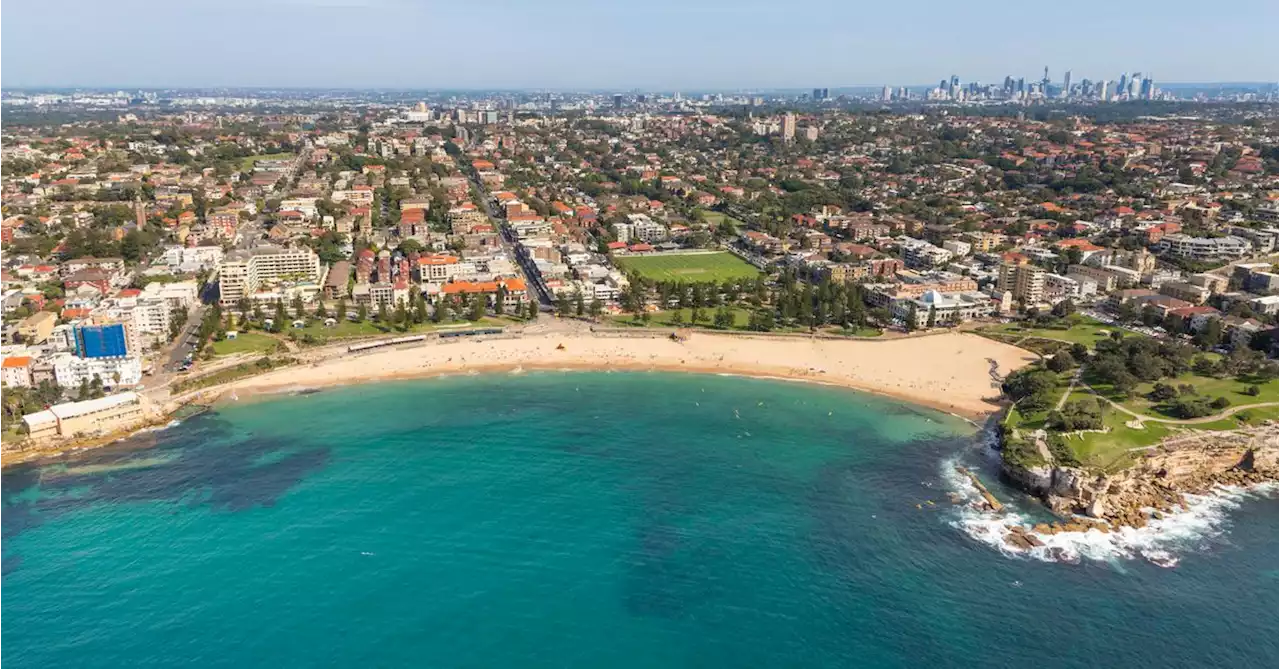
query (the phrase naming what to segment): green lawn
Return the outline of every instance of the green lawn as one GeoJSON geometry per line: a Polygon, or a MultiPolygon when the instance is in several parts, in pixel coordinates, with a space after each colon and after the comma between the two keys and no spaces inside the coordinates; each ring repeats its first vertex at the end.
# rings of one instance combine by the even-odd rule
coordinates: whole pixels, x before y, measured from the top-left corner
{"type": "Polygon", "coordinates": [[[617,256],[614,261],[624,270],[637,273],[646,278],[658,281],[672,281],[688,283],[705,282],[720,282],[730,279],[748,278],[753,279],[760,273],[756,268],[733,254],[726,252],[679,254],[664,254],[637,256],[617,256]]]}
{"type": "Polygon", "coordinates": [[[702,214],[703,219],[710,225],[717,226],[727,220],[739,229],[745,229],[746,225],[744,222],[721,212],[703,209],[696,210],[702,214]]]}
{"type": "MultiPolygon", "coordinates": [[[[1080,462],[1086,466],[1107,471],[1117,471],[1134,463],[1135,449],[1153,445],[1170,434],[1170,425],[1146,421],[1140,431],[1126,426],[1133,418],[1108,406],[1104,408],[1103,424],[1111,431],[1104,433],[1087,432],[1083,435],[1068,437],[1066,442],[1080,462]]],[[[1077,399],[1077,393],[1073,393],[1071,400],[1077,399]]],[[[1087,396],[1080,392],[1079,397],[1087,396]]]]}
{"type": "Polygon", "coordinates": [[[290,153],[281,153],[277,154],[262,154],[250,156],[240,159],[240,163],[241,171],[252,171],[256,161],[263,160],[272,160],[291,159],[296,158],[296,154],[290,153]]]}
{"type": "Polygon", "coordinates": [[[322,322],[313,320],[304,328],[289,328],[284,334],[295,334],[300,338],[306,334],[321,340],[382,336],[396,336],[408,334],[417,334],[455,329],[461,330],[477,327],[504,327],[520,321],[507,317],[485,317],[479,321],[454,322],[437,324],[429,321],[425,323],[412,325],[407,331],[402,331],[397,327],[387,327],[372,319],[368,319],[362,322],[341,321],[331,327],[325,326],[322,322]]]}
{"type": "Polygon", "coordinates": [[[261,333],[249,332],[240,332],[235,339],[227,339],[211,342],[215,355],[228,355],[240,353],[269,353],[275,350],[280,342],[272,337],[261,333]]]}
{"type": "Polygon", "coordinates": [[[1015,342],[1019,337],[1037,337],[1073,343],[1080,343],[1093,348],[1097,342],[1110,337],[1112,332],[1120,332],[1127,336],[1140,336],[1115,326],[1107,325],[1087,317],[1077,315],[1069,318],[1073,323],[1068,327],[1061,328],[1035,327],[1026,327],[1018,322],[1003,324],[981,329],[979,332],[1013,337],[1015,342]]]}
{"type": "MultiPolygon", "coordinates": [[[[1280,380],[1259,378],[1242,381],[1234,377],[1219,378],[1202,376],[1189,372],[1179,376],[1159,381],[1172,386],[1190,385],[1195,387],[1198,395],[1210,400],[1224,398],[1233,406],[1280,402],[1280,380]],[[1244,390],[1251,385],[1258,385],[1260,392],[1257,396],[1245,395],[1244,390]]],[[[1136,413],[1167,418],[1178,418],[1169,411],[1168,405],[1156,404],[1145,396],[1154,389],[1154,383],[1143,383],[1138,385],[1132,399],[1115,392],[1108,384],[1090,383],[1097,391],[1136,413]]],[[[1273,418],[1277,415],[1277,409],[1270,409],[1273,418]]]]}

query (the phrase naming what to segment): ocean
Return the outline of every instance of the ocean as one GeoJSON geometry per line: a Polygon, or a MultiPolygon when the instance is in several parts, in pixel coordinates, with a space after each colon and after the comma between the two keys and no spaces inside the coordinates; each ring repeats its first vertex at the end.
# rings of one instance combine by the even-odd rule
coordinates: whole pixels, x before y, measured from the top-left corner
{"type": "Polygon", "coordinates": [[[970,495],[951,470],[959,462],[975,468],[1024,521],[1044,513],[995,481],[982,431],[957,418],[887,399],[831,387],[727,376],[652,373],[538,372],[381,383],[234,403],[171,427],[60,461],[7,468],[3,476],[3,661],[6,667],[608,667],[1277,667],[1277,507],[1273,492],[1226,491],[1199,500],[1158,532],[1062,539],[1061,561],[1008,551],[998,539],[1000,520],[948,501],[948,492],[970,495]]]}

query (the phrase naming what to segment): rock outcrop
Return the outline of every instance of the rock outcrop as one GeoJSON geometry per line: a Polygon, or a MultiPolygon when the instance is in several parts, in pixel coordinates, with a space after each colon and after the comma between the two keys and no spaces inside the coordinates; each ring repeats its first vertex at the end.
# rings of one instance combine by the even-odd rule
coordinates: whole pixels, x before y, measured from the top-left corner
{"type": "MultiPolygon", "coordinates": [[[[1185,493],[1205,492],[1219,485],[1246,485],[1276,480],[1280,464],[1280,442],[1275,424],[1224,432],[1193,432],[1168,439],[1147,450],[1134,465],[1118,473],[1105,474],[1074,467],[1025,467],[1005,462],[1004,475],[1022,490],[1041,499],[1055,513],[1064,517],[1085,516],[1107,522],[1112,526],[1126,525],[1142,528],[1152,516],[1182,506],[1185,493]]],[[[1077,519],[1056,529],[1068,531],[1081,520],[1077,519]]]]}

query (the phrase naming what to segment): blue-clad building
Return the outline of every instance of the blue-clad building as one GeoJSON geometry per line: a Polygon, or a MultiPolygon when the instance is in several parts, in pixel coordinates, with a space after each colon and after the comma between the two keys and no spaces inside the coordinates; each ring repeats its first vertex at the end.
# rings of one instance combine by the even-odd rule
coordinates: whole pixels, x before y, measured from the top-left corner
{"type": "Polygon", "coordinates": [[[128,355],[127,335],[124,324],[119,323],[104,325],[83,325],[74,327],[75,354],[81,358],[122,358],[128,355]]]}

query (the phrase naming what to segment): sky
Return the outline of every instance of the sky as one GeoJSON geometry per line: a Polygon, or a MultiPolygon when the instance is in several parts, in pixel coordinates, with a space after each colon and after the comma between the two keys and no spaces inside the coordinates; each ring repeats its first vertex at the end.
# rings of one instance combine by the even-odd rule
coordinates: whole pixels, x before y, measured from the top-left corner
{"type": "Polygon", "coordinates": [[[1158,82],[1280,81],[1280,4],[1275,0],[1076,0],[1066,3],[1025,0],[842,0],[220,0],[6,0],[0,22],[0,86],[212,87],[237,86],[473,89],[721,90],[930,84],[955,74],[963,81],[1001,82],[1005,75],[1039,79],[1046,64],[1055,83],[1070,69],[1074,79],[1118,79],[1122,72],[1150,72],[1158,82]]]}

